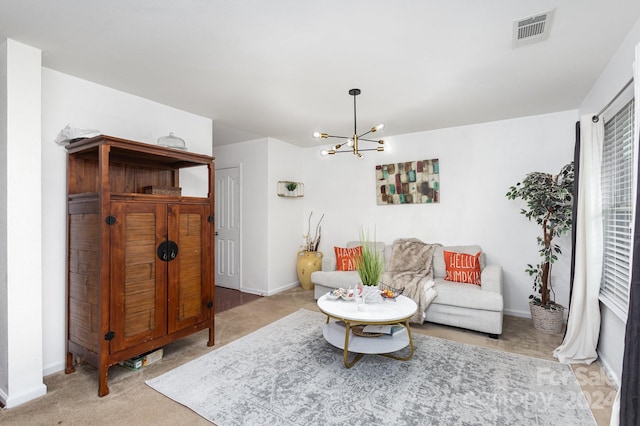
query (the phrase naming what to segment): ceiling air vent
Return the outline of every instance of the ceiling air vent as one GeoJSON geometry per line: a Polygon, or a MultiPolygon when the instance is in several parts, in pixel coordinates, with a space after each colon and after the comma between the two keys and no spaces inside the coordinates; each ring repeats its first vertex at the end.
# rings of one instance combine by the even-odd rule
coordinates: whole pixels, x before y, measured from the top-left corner
{"type": "Polygon", "coordinates": [[[513,47],[517,47],[528,44],[545,40],[548,38],[553,20],[554,10],[514,21],[513,26],[513,47]]]}

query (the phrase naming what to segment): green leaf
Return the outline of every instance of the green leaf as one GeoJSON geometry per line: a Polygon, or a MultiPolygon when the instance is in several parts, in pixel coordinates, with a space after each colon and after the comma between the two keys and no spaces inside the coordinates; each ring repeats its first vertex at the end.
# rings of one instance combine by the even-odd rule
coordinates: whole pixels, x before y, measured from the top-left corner
{"type": "Polygon", "coordinates": [[[376,248],[375,235],[373,242],[369,241],[368,234],[365,234],[361,229],[360,238],[362,249],[362,256],[354,258],[355,267],[363,284],[373,286],[379,284],[384,267],[384,260],[382,255],[376,248]]]}
{"type": "Polygon", "coordinates": [[[574,163],[570,162],[561,168],[560,172],[555,176],[548,173],[534,172],[527,174],[523,180],[510,187],[506,197],[513,200],[520,199],[526,203],[526,208],[520,209],[520,214],[524,215],[528,220],[536,222],[542,229],[542,233],[535,239],[540,248],[539,255],[542,259],[542,263],[534,267],[530,263],[524,271],[534,278],[533,287],[538,294],[542,295],[542,299],[533,298],[541,304],[543,299],[546,307],[550,294],[552,295],[550,279],[551,273],[547,274],[546,282],[542,282],[542,273],[547,262],[550,266],[558,259],[557,254],[563,254],[558,244],[552,244],[553,237],[560,237],[571,230],[574,175],[574,163]]]}

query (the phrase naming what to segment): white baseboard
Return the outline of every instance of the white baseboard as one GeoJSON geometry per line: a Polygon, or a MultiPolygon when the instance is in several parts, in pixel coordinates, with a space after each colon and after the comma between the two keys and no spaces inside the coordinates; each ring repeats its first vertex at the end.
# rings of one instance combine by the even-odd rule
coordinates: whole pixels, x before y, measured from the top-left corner
{"type": "Polygon", "coordinates": [[[270,296],[287,290],[293,288],[300,286],[299,282],[296,281],[271,290],[266,293],[261,289],[252,288],[248,287],[240,287],[239,291],[260,296],[270,296]]]}
{"type": "Polygon", "coordinates": [[[615,384],[617,389],[621,388],[620,387],[620,379],[603,356],[599,350],[597,350],[598,358],[603,367],[606,371],[608,375],[614,383],[615,384]]]}
{"type": "Polygon", "coordinates": [[[530,311],[525,311],[509,309],[504,309],[503,313],[506,315],[527,318],[531,318],[531,316],[530,311]]]}
{"type": "MultiPolygon", "coordinates": [[[[531,318],[531,314],[530,311],[525,311],[509,309],[504,309],[504,314],[519,317],[527,318],[531,318]]],[[[564,313],[564,318],[565,322],[567,321],[568,317],[568,309],[565,308],[564,313]]]]}
{"type": "Polygon", "coordinates": [[[269,291],[266,295],[269,296],[288,290],[292,288],[299,287],[300,283],[297,281],[290,283],[269,291]]]}
{"type": "Polygon", "coordinates": [[[0,401],[5,408],[12,408],[37,398],[46,394],[47,388],[45,384],[39,384],[24,392],[19,395],[7,395],[4,390],[0,389],[0,401]]]}
{"type": "Polygon", "coordinates": [[[62,363],[58,363],[44,367],[43,372],[43,377],[45,377],[64,371],[66,366],[65,362],[60,362],[62,363]]]}
{"type": "Polygon", "coordinates": [[[238,290],[244,293],[247,293],[256,295],[260,296],[264,296],[264,292],[261,290],[244,287],[242,287],[238,290]]]}

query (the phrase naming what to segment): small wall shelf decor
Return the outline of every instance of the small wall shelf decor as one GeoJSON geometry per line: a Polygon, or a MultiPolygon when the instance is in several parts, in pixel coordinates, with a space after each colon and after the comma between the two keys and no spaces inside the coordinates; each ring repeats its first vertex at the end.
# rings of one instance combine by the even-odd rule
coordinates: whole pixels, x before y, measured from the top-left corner
{"type": "Polygon", "coordinates": [[[278,181],[277,186],[277,192],[278,196],[283,197],[304,197],[304,185],[302,182],[288,181],[278,181]]]}

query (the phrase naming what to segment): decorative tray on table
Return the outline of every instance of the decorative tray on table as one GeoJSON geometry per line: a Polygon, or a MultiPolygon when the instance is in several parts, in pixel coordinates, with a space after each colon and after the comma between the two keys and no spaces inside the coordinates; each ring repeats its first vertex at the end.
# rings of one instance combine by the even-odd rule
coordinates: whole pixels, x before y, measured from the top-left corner
{"type": "Polygon", "coordinates": [[[359,296],[358,288],[351,288],[347,289],[339,288],[327,293],[327,298],[331,300],[336,300],[341,298],[342,299],[350,301],[355,300],[355,298],[359,296]]]}

